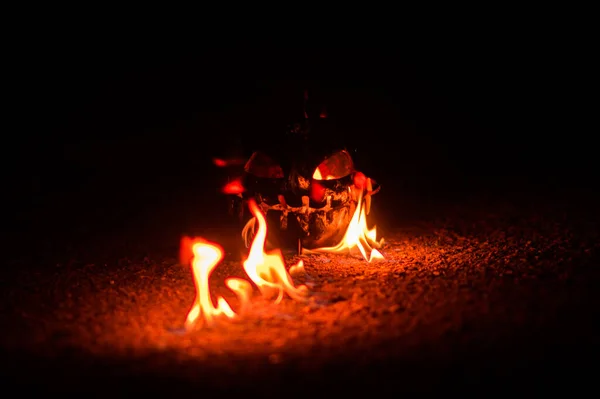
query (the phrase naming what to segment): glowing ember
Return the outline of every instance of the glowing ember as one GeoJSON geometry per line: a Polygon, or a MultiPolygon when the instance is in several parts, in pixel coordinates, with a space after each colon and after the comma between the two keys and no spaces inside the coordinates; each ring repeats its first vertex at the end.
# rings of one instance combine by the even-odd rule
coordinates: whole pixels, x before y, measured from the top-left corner
{"type": "MultiPolygon", "coordinates": [[[[276,303],[280,302],[285,292],[292,298],[301,301],[306,299],[308,292],[307,286],[295,287],[290,274],[286,271],[284,260],[280,249],[275,249],[265,253],[264,248],[267,232],[267,225],[265,217],[254,200],[250,199],[248,203],[251,212],[258,222],[258,228],[252,243],[247,260],[243,264],[245,270],[249,277],[257,286],[265,297],[272,297],[275,292],[277,293],[276,303]]],[[[297,265],[291,267],[297,269],[303,268],[303,263],[301,259],[297,265]]]]}
{"type": "Polygon", "coordinates": [[[240,158],[225,159],[217,158],[213,158],[213,164],[219,167],[223,167],[234,166],[243,165],[245,162],[245,160],[240,158]]]}
{"type": "MultiPolygon", "coordinates": [[[[331,247],[324,247],[311,250],[303,249],[303,253],[349,253],[357,247],[364,258],[370,262],[376,259],[384,259],[383,255],[376,249],[381,247],[383,243],[383,238],[378,243],[376,240],[376,228],[368,229],[366,221],[366,213],[367,203],[363,201],[361,189],[358,199],[356,208],[345,235],[338,245],[331,247]],[[367,251],[370,254],[367,256],[367,251]]],[[[367,185],[370,183],[368,178],[367,185]]]]}
{"type": "Polygon", "coordinates": [[[226,161],[222,159],[217,158],[213,158],[213,162],[216,166],[220,167],[224,167],[227,166],[227,161],[226,161]]]}
{"type": "Polygon", "coordinates": [[[324,200],[326,191],[325,187],[318,182],[318,180],[313,180],[310,187],[310,196],[313,200],[317,202],[321,202],[324,200]]]}
{"type": "Polygon", "coordinates": [[[354,174],[353,178],[353,182],[356,187],[360,189],[365,189],[366,187],[366,183],[367,179],[365,175],[361,172],[358,172],[354,174]]]}
{"type": "Polygon", "coordinates": [[[241,179],[237,178],[239,179],[235,179],[228,183],[223,187],[222,191],[227,194],[240,194],[244,192],[245,190],[241,182],[241,179]]]}
{"type": "MultiPolygon", "coordinates": [[[[189,329],[197,324],[198,321],[205,321],[208,325],[212,324],[215,318],[222,316],[229,318],[233,318],[237,315],[231,308],[228,302],[222,297],[217,297],[217,305],[215,306],[210,295],[209,284],[209,279],[212,272],[217,265],[223,258],[223,250],[219,245],[206,241],[200,238],[192,239],[186,237],[182,241],[182,249],[191,245],[192,253],[191,264],[196,290],[196,297],[192,306],[186,318],[185,327],[189,329]]],[[[231,290],[235,292],[239,299],[242,307],[248,303],[252,289],[249,283],[245,280],[234,278],[229,278],[224,282],[231,290]]]]}

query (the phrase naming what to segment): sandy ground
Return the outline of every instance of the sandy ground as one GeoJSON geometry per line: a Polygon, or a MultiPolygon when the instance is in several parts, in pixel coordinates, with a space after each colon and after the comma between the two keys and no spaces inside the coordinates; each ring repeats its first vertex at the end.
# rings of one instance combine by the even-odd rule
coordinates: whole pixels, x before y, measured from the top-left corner
{"type": "MultiPolygon", "coordinates": [[[[186,333],[181,328],[195,294],[190,268],[178,264],[176,247],[165,248],[141,241],[108,253],[107,248],[78,252],[77,256],[45,260],[46,268],[21,268],[2,279],[1,340],[5,384],[34,389],[116,396],[126,396],[128,392],[172,393],[255,392],[265,396],[302,396],[323,394],[325,388],[344,394],[367,390],[375,394],[416,391],[489,393],[493,391],[554,390],[559,385],[579,390],[591,382],[598,330],[594,325],[595,310],[600,304],[596,293],[600,275],[597,261],[600,242],[595,220],[580,210],[539,206],[524,208],[500,204],[476,207],[457,205],[425,221],[413,221],[379,230],[387,243],[381,251],[386,259],[369,263],[359,258],[343,255],[286,256],[288,266],[303,258],[307,274],[294,277],[296,284],[307,284],[311,294],[306,304],[287,299],[277,305],[263,299],[255,289],[251,309],[242,317],[186,333]]],[[[227,297],[235,309],[236,303],[222,281],[229,276],[244,276],[236,249],[239,231],[225,228],[202,231],[204,237],[222,243],[230,252],[211,277],[213,294],[227,297]]]]}

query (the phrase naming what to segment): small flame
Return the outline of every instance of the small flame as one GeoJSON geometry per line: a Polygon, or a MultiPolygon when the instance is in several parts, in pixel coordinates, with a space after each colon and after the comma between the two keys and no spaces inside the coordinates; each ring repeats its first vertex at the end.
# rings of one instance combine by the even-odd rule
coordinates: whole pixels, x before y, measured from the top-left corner
{"type": "MultiPolygon", "coordinates": [[[[236,313],[232,309],[228,302],[220,295],[217,299],[217,305],[215,306],[211,297],[209,287],[209,279],[211,274],[217,265],[223,258],[223,250],[218,244],[212,243],[200,238],[193,239],[186,237],[182,241],[182,256],[186,247],[191,246],[192,253],[191,262],[192,271],[196,289],[196,296],[192,306],[186,318],[185,327],[189,329],[195,325],[200,320],[205,321],[208,325],[212,325],[215,319],[219,317],[224,316],[230,319],[235,317],[236,313]]],[[[242,309],[249,301],[252,289],[250,283],[244,280],[236,278],[228,278],[224,283],[238,296],[242,309]]]]}
{"type": "MultiPolygon", "coordinates": [[[[257,286],[263,295],[267,297],[272,297],[274,292],[277,292],[276,304],[281,301],[285,292],[294,300],[302,301],[306,299],[308,291],[307,287],[303,285],[295,288],[292,278],[286,269],[283,257],[280,249],[275,249],[265,253],[264,248],[267,232],[267,225],[265,217],[253,198],[248,201],[249,209],[256,219],[258,223],[258,228],[250,249],[248,257],[243,265],[244,269],[250,278],[257,286]]],[[[300,260],[292,269],[303,269],[303,261],[300,260]]]]}
{"type": "MultiPolygon", "coordinates": [[[[190,263],[196,290],[196,296],[192,306],[187,315],[185,325],[186,329],[190,329],[200,322],[204,322],[208,325],[212,325],[217,318],[223,317],[231,319],[242,313],[250,302],[252,291],[250,282],[237,278],[227,278],[224,283],[238,296],[240,304],[238,313],[234,312],[230,305],[225,298],[218,296],[216,307],[210,295],[209,280],[210,276],[216,267],[223,258],[224,254],[223,247],[200,238],[182,237],[180,249],[180,263],[190,263]]],[[[266,218],[252,198],[248,203],[250,210],[258,224],[258,230],[251,245],[248,257],[243,263],[243,267],[248,276],[256,285],[264,296],[269,298],[277,295],[275,302],[279,303],[286,292],[292,299],[300,301],[306,300],[308,296],[308,288],[304,285],[295,287],[290,273],[300,273],[304,273],[304,265],[302,260],[290,267],[290,272],[286,270],[283,256],[280,249],[265,252],[264,248],[267,232],[266,218]]]]}
{"type": "Polygon", "coordinates": [[[376,236],[376,227],[369,229],[366,222],[365,204],[363,201],[361,189],[358,199],[356,209],[353,215],[343,239],[336,246],[319,248],[313,250],[303,249],[303,253],[348,253],[357,247],[364,259],[370,262],[376,259],[384,259],[383,255],[375,248],[380,248],[383,244],[383,238],[377,243],[376,236]]]}

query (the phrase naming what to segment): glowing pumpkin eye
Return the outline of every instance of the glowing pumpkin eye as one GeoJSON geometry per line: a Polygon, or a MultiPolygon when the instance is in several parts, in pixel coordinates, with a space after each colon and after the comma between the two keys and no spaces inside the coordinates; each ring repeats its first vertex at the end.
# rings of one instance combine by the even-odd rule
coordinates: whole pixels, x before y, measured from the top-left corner
{"type": "Polygon", "coordinates": [[[354,170],[353,161],[348,151],[342,150],[325,159],[315,170],[312,177],[316,180],[333,180],[342,178],[351,174],[354,170]]]}
{"type": "Polygon", "coordinates": [[[284,176],[281,166],[272,159],[263,153],[256,151],[258,152],[254,152],[244,167],[244,170],[248,173],[261,178],[283,178],[284,176]]]}

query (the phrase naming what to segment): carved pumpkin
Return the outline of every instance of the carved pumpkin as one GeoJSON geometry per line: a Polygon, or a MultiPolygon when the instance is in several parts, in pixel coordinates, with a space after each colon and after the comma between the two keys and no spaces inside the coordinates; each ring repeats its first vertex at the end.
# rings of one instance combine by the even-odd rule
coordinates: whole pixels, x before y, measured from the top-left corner
{"type": "Polygon", "coordinates": [[[359,193],[375,194],[380,187],[366,187],[364,175],[356,170],[352,157],[344,147],[337,144],[325,117],[321,113],[319,121],[311,126],[296,124],[289,129],[285,138],[275,149],[255,150],[244,166],[242,181],[244,192],[238,195],[231,204],[232,212],[236,213],[245,226],[242,233],[248,246],[253,236],[254,226],[245,203],[247,199],[254,198],[267,217],[269,225],[269,235],[268,240],[272,246],[285,247],[299,244],[306,249],[335,245],[343,238],[356,207],[359,193]]]}

